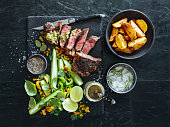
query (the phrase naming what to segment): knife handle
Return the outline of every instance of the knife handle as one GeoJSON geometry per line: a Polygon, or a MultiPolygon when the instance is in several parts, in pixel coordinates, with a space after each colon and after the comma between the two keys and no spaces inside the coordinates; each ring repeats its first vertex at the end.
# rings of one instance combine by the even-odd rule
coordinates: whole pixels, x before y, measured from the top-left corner
{"type": "Polygon", "coordinates": [[[91,15],[85,16],[78,18],[73,19],[75,18],[73,18],[69,20],[69,23],[75,23],[73,22],[83,21],[94,18],[100,18],[98,17],[102,18],[106,16],[103,14],[93,14],[91,15]]]}

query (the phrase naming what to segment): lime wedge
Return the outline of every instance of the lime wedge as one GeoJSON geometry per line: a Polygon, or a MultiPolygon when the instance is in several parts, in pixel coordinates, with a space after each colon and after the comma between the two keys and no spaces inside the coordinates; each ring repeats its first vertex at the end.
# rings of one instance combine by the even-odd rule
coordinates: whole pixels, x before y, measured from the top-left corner
{"type": "Polygon", "coordinates": [[[70,93],[70,97],[72,101],[77,102],[81,101],[83,97],[83,89],[79,86],[75,86],[71,89],[70,93]]]}
{"type": "Polygon", "coordinates": [[[43,45],[39,48],[41,49],[39,50],[44,52],[47,48],[47,46],[45,45],[43,45]]]}
{"type": "Polygon", "coordinates": [[[75,101],[74,103],[70,98],[66,98],[68,99],[65,99],[62,103],[64,109],[69,112],[74,112],[78,109],[78,105],[75,101]]]}
{"type": "Polygon", "coordinates": [[[34,98],[32,97],[30,97],[29,103],[29,107],[32,108],[36,105],[36,102],[34,98]]]}
{"type": "Polygon", "coordinates": [[[27,80],[25,80],[25,85],[24,85],[26,93],[30,96],[35,96],[37,93],[37,89],[34,83],[31,82],[27,80]]]}

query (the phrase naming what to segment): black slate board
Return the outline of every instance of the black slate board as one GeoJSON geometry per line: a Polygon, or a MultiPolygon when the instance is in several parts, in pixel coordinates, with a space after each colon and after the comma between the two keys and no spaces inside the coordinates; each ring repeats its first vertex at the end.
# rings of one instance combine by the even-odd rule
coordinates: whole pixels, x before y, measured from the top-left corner
{"type": "MultiPolygon", "coordinates": [[[[70,18],[74,18],[72,17],[78,18],[78,16],[74,17],[76,16],[30,16],[28,17],[27,30],[28,37],[27,42],[28,42],[27,49],[28,56],[33,55],[31,54],[39,53],[44,54],[39,51],[39,50],[35,45],[35,40],[38,39],[39,33],[39,31],[36,31],[32,30],[32,28],[43,25],[44,23],[48,22],[52,22],[63,19],[70,18]]],[[[80,28],[82,29],[88,27],[89,29],[88,38],[92,35],[101,36],[102,32],[102,19],[100,18],[93,18],[95,19],[91,19],[84,21],[82,21],[71,24],[70,25],[72,28],[72,30],[76,28],[80,28]]],[[[89,105],[91,111],[89,115],[93,115],[91,116],[98,115],[102,115],[104,112],[104,104],[103,100],[101,101],[96,103],[88,102],[87,105],[89,105]]],[[[84,83],[84,84],[89,81],[97,81],[103,84],[102,79],[103,76],[102,71],[102,63],[99,68],[87,78],[83,79],[84,83]]],[[[102,58],[102,39],[100,39],[92,50],[89,54],[93,56],[93,57],[97,57],[102,58]]],[[[50,64],[48,59],[48,67],[46,73],[49,73],[50,71],[50,64]]],[[[30,75],[31,79],[36,76],[30,75]]],[[[38,117],[38,115],[35,116],[38,117]]]]}

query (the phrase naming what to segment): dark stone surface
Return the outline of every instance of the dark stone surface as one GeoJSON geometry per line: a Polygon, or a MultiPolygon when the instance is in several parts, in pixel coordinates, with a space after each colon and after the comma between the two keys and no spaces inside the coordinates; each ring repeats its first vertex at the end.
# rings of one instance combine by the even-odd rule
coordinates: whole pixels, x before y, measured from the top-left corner
{"type": "Polygon", "coordinates": [[[169,63],[170,57],[170,42],[169,44],[170,36],[170,0],[92,0],[46,0],[1,0],[0,5],[0,75],[1,79],[0,84],[0,127],[11,126],[17,127],[26,126],[62,126],[66,127],[83,126],[95,127],[93,126],[130,127],[166,127],[170,126],[170,75],[169,77],[170,69],[169,63]],[[59,117],[40,117],[29,116],[27,113],[27,105],[28,101],[23,87],[24,81],[28,74],[28,73],[25,67],[25,57],[27,48],[26,45],[26,17],[32,15],[58,15],[62,16],[73,15],[86,15],[94,13],[104,13],[106,17],[103,24],[103,37],[104,37],[106,25],[110,18],[116,13],[122,10],[131,8],[137,9],[145,13],[152,21],[155,27],[156,36],[155,43],[151,50],[144,56],[135,60],[124,60],[113,55],[107,46],[105,40],[103,43],[104,67],[105,65],[104,73],[105,75],[108,68],[114,63],[123,62],[127,63],[133,66],[137,73],[138,77],[138,81],[134,90],[128,94],[120,95],[110,92],[109,88],[106,86],[107,93],[118,101],[115,107],[105,103],[105,112],[103,116],[85,117],[81,120],[74,121],[72,122],[69,117],[63,114],[62,119],[59,117]]]}

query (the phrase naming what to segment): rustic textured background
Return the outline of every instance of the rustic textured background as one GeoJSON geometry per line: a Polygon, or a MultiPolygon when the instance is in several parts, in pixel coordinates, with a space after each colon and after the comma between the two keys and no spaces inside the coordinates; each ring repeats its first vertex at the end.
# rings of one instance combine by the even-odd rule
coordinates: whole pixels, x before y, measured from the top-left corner
{"type": "Polygon", "coordinates": [[[170,126],[170,75],[170,68],[169,64],[170,56],[170,10],[170,0],[71,0],[25,0],[1,0],[0,5],[0,80],[0,127],[11,126],[15,127],[54,126],[74,127],[75,126],[87,126],[92,127],[96,126],[130,127],[166,127],[170,126]],[[73,122],[68,118],[62,119],[54,117],[30,117],[27,113],[27,106],[28,100],[23,87],[25,78],[27,77],[28,73],[25,67],[26,57],[26,39],[27,35],[26,26],[26,17],[32,15],[38,16],[39,15],[58,15],[62,16],[71,15],[73,16],[78,15],[86,15],[94,13],[102,13],[106,15],[103,24],[103,37],[104,37],[106,26],[110,18],[116,13],[125,9],[137,9],[145,13],[152,21],[155,27],[156,35],[155,43],[151,50],[144,56],[135,60],[124,60],[113,55],[107,46],[105,41],[103,42],[104,70],[105,75],[106,71],[112,64],[120,62],[125,62],[133,66],[137,73],[138,77],[137,85],[133,91],[124,95],[119,95],[111,92],[107,86],[106,87],[108,94],[117,100],[117,105],[113,106],[105,103],[105,112],[103,116],[90,117],[86,117],[82,120],[78,120],[73,122]]]}

